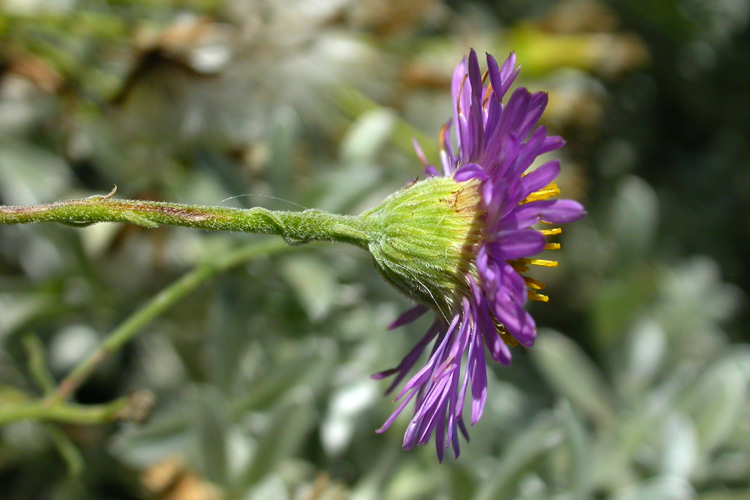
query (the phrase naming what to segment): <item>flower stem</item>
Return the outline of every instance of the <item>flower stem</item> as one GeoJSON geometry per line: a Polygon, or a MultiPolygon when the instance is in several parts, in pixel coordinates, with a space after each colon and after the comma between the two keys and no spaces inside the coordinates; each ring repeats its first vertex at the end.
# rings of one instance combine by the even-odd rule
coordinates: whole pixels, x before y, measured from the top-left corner
{"type": "Polygon", "coordinates": [[[47,367],[47,363],[46,354],[42,343],[38,337],[29,334],[23,338],[23,344],[27,352],[29,373],[44,394],[51,394],[55,389],[55,382],[53,377],[47,367]]]}
{"type": "MultiPolygon", "coordinates": [[[[318,240],[343,242],[366,248],[371,240],[369,222],[364,218],[332,214],[312,209],[299,212],[273,211],[262,208],[241,209],[136,200],[112,200],[114,190],[107,195],[29,206],[0,206],[0,224],[15,224],[53,222],[76,226],[85,226],[102,222],[130,223],[153,229],[161,225],[174,225],[202,229],[272,234],[282,236],[287,244],[295,245],[318,240]]],[[[42,399],[44,409],[54,407],[68,399],[91,375],[102,362],[128,342],[145,326],[211,277],[252,258],[282,251],[290,247],[279,241],[266,241],[239,249],[223,257],[202,264],[163,290],[123,322],[86,358],[79,364],[50,392],[46,386],[47,395],[42,399]]],[[[40,409],[30,406],[26,410],[30,415],[40,409]]]]}
{"type": "Polygon", "coordinates": [[[49,401],[63,401],[69,398],[89,377],[104,359],[116,352],[136,335],[140,330],[210,278],[242,263],[257,257],[282,252],[292,248],[280,241],[264,241],[237,249],[220,258],[201,264],[161,291],[147,303],[122,322],[91,354],[74,368],[59,384],[54,392],[48,396],[49,401]]]}
{"type": "Polygon", "coordinates": [[[48,404],[45,400],[18,402],[11,404],[3,405],[0,409],[0,425],[20,420],[52,421],[79,424],[95,424],[108,422],[119,419],[123,411],[127,409],[129,403],[126,397],[103,405],[82,405],[67,403],[48,404]]]}
{"type": "Polygon", "coordinates": [[[130,223],[154,229],[160,225],[175,225],[202,229],[272,234],[282,236],[288,244],[299,244],[316,240],[345,242],[365,248],[370,240],[364,221],[358,217],[338,215],[310,209],[299,212],[273,211],[263,208],[242,209],[136,200],[116,200],[107,195],[31,206],[0,206],[0,224],[13,224],[47,222],[55,222],[77,226],[85,226],[102,222],[130,223]]]}

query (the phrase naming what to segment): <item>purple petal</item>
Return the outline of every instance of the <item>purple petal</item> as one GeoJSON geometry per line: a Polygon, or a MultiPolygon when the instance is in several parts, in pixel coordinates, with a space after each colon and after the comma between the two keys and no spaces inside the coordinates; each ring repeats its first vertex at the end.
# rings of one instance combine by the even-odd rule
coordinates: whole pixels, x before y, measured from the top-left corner
{"type": "Polygon", "coordinates": [[[491,182],[485,182],[482,188],[482,201],[488,213],[487,218],[486,226],[490,231],[494,227],[499,217],[499,213],[502,207],[503,194],[502,191],[498,192],[495,191],[495,185],[491,182]]]}
{"type": "Polygon", "coordinates": [[[460,429],[462,434],[468,443],[470,440],[469,435],[465,425],[462,418],[458,422],[459,429],[460,429]]]}
{"type": "Polygon", "coordinates": [[[374,431],[379,434],[385,432],[392,424],[413,398],[416,395],[417,391],[415,390],[406,398],[401,402],[397,408],[391,415],[384,423],[381,427],[374,431]]]}
{"type": "Polygon", "coordinates": [[[516,89],[509,99],[508,103],[503,111],[503,114],[499,128],[499,133],[504,135],[516,132],[520,123],[524,119],[531,95],[526,88],[521,87],[516,89]]]}
{"type": "Polygon", "coordinates": [[[493,137],[487,142],[487,149],[485,153],[485,158],[492,159],[494,167],[491,172],[496,179],[502,179],[510,169],[515,162],[519,152],[520,146],[517,139],[511,135],[500,135],[500,127],[497,127],[493,137]]]}
{"type": "MultiPolygon", "coordinates": [[[[487,260],[480,269],[480,275],[483,281],[487,302],[492,302],[495,298],[495,294],[499,293],[501,297],[508,297],[515,302],[524,303],[527,297],[525,282],[518,272],[509,264],[503,260],[495,260],[488,257],[487,260]]],[[[480,253],[484,252],[486,256],[486,250],[483,248],[480,253]]]]}
{"type": "Polygon", "coordinates": [[[437,398],[430,401],[430,405],[424,415],[424,420],[418,440],[418,444],[426,444],[429,440],[430,434],[440,420],[444,422],[445,416],[445,409],[449,392],[449,380],[443,380],[442,383],[435,387],[435,393],[437,398]]]}
{"type": "Polygon", "coordinates": [[[481,332],[485,343],[489,351],[491,357],[494,361],[506,366],[510,364],[512,357],[510,350],[507,345],[500,336],[494,324],[482,328],[481,332]]]}
{"type": "Polygon", "coordinates": [[[426,177],[430,178],[431,177],[439,177],[441,176],[438,170],[433,166],[429,165],[424,168],[424,172],[426,176],[426,177]]]}
{"type": "Polygon", "coordinates": [[[489,179],[489,175],[485,171],[479,164],[473,163],[463,165],[458,169],[454,175],[454,180],[458,182],[463,182],[472,179],[477,179],[481,181],[485,181],[489,179]]]}
{"type": "Polygon", "coordinates": [[[545,187],[558,176],[561,168],[559,160],[553,160],[539,167],[524,177],[522,181],[524,187],[523,192],[528,193],[526,196],[545,187]]]}
{"type": "Polygon", "coordinates": [[[510,364],[511,356],[509,348],[500,337],[495,326],[494,322],[490,316],[487,302],[481,289],[474,283],[472,283],[473,296],[477,302],[477,317],[478,329],[481,333],[487,347],[493,360],[506,366],[510,364]]]}
{"type": "MultiPolygon", "coordinates": [[[[453,410],[449,413],[449,417],[452,420],[460,417],[463,411],[464,402],[470,376],[468,368],[465,372],[461,386],[458,390],[458,394],[456,399],[456,403],[453,407],[453,410]]],[[[468,363],[467,368],[471,365],[471,358],[476,355],[474,353],[476,342],[472,341],[469,346],[468,363]]],[[[483,350],[481,355],[484,355],[483,350]]]]}
{"type": "MultiPolygon", "coordinates": [[[[453,122],[456,127],[458,127],[458,110],[461,105],[460,100],[460,96],[463,91],[462,87],[464,84],[464,79],[466,75],[466,62],[464,58],[457,66],[453,74],[451,88],[452,92],[453,114],[453,122]]],[[[456,130],[457,145],[459,150],[461,149],[461,136],[458,130],[456,130]]]]}
{"type": "Polygon", "coordinates": [[[442,463],[444,458],[444,453],[445,447],[443,443],[444,437],[445,423],[443,418],[440,418],[437,423],[435,434],[435,439],[436,451],[438,458],[439,462],[442,463]]]}
{"type": "Polygon", "coordinates": [[[509,263],[503,261],[498,263],[499,273],[499,284],[508,294],[511,298],[517,302],[522,303],[526,301],[527,296],[525,283],[522,277],[509,263]]]}
{"type": "Polygon", "coordinates": [[[497,63],[494,57],[488,54],[487,55],[487,61],[488,73],[491,85],[493,89],[493,93],[496,97],[496,101],[500,101],[502,98],[503,79],[497,63]]]}
{"type": "Polygon", "coordinates": [[[450,325],[444,335],[440,343],[431,355],[426,365],[413,377],[409,380],[400,393],[396,396],[396,400],[400,399],[407,392],[413,388],[423,384],[430,378],[431,374],[438,365],[442,354],[450,338],[452,333],[460,319],[460,315],[457,314],[453,319],[450,325]]]}
{"type": "Polygon", "coordinates": [[[423,150],[420,145],[416,138],[412,138],[412,144],[418,157],[425,167],[429,166],[430,165],[423,150]]]}
{"type": "Polygon", "coordinates": [[[505,195],[506,197],[502,215],[503,219],[512,212],[518,209],[519,204],[525,197],[522,179],[519,175],[506,180],[506,186],[505,195]]]}
{"type": "Polygon", "coordinates": [[[470,125],[467,117],[464,113],[465,108],[462,107],[462,112],[457,116],[456,123],[456,132],[460,139],[458,155],[459,153],[459,159],[458,163],[462,163],[470,161],[472,148],[472,137],[469,130],[470,125]]]}
{"type": "Polygon", "coordinates": [[[371,375],[370,378],[374,380],[381,380],[390,376],[394,374],[400,370],[397,368],[391,368],[393,369],[389,369],[378,372],[371,375]]]}
{"type": "Polygon", "coordinates": [[[451,87],[452,101],[454,105],[454,111],[455,109],[455,105],[458,101],[459,95],[464,78],[467,73],[466,68],[466,59],[464,58],[456,67],[453,74],[452,78],[451,87]]]}
{"type": "Polygon", "coordinates": [[[416,444],[423,440],[434,427],[436,410],[440,407],[440,399],[445,393],[444,389],[448,381],[444,379],[436,384],[428,393],[424,401],[417,403],[417,411],[407,427],[402,444],[402,447],[407,450],[412,448],[416,444]]]}
{"type": "Polygon", "coordinates": [[[539,207],[538,202],[531,202],[514,208],[510,214],[503,218],[501,225],[505,228],[525,229],[537,223],[541,220],[542,216],[543,207],[539,207]]]}
{"type": "Polygon", "coordinates": [[[454,433],[451,440],[454,451],[455,458],[458,459],[460,454],[460,446],[459,442],[458,433],[454,433]]]}
{"type": "Polygon", "coordinates": [[[554,223],[566,223],[573,222],[582,218],[586,215],[586,210],[580,203],[574,200],[564,199],[562,200],[550,200],[548,211],[542,215],[542,220],[554,223]]]}
{"type": "Polygon", "coordinates": [[[444,126],[442,132],[442,136],[440,156],[445,177],[453,174],[456,168],[456,160],[451,142],[450,135],[453,119],[449,119],[444,126]]]}
{"type": "Polygon", "coordinates": [[[420,304],[408,310],[401,315],[388,326],[388,330],[392,330],[404,325],[410,323],[414,321],[426,313],[429,309],[428,307],[420,304]]]}
{"type": "Polygon", "coordinates": [[[530,202],[519,208],[517,212],[530,213],[536,213],[539,220],[552,223],[566,223],[573,222],[582,218],[586,213],[584,207],[578,202],[574,200],[564,199],[560,200],[546,200],[530,202]]]}
{"type": "Polygon", "coordinates": [[[482,97],[482,80],[476,52],[471,48],[469,56],[468,67],[469,81],[471,85],[471,99],[470,108],[464,112],[469,112],[468,123],[469,141],[471,145],[470,151],[470,155],[462,159],[466,162],[471,161],[476,161],[480,152],[483,148],[483,134],[482,97]]]}
{"type": "Polygon", "coordinates": [[[397,367],[377,373],[372,375],[371,378],[378,380],[385,378],[394,374],[399,373],[386,390],[385,394],[391,393],[398,384],[403,380],[422,354],[427,346],[435,337],[440,329],[440,325],[436,322],[417,343],[412,349],[402,360],[397,367]]]}
{"type": "Polygon", "coordinates": [[[531,347],[536,337],[536,326],[532,317],[524,310],[522,305],[507,298],[495,300],[493,304],[494,308],[493,311],[498,320],[514,338],[516,338],[520,344],[526,347],[531,347]]]}
{"type": "Polygon", "coordinates": [[[482,348],[481,341],[477,335],[472,342],[477,345],[474,355],[469,361],[467,369],[471,374],[472,392],[472,412],[471,421],[472,425],[479,421],[483,412],[487,396],[487,382],[486,367],[484,355],[482,348]]]}
{"type": "MultiPolygon", "coordinates": [[[[558,136],[548,136],[545,127],[537,125],[549,101],[546,92],[529,93],[524,87],[515,90],[505,106],[502,101],[518,74],[515,54],[511,53],[500,68],[493,56],[487,55],[489,87],[484,88],[476,52],[471,50],[468,57],[457,66],[452,78],[453,116],[440,133],[440,156],[444,176],[453,178],[456,182],[479,181],[482,199],[484,227],[476,258],[477,277],[467,276],[471,293],[461,298],[461,307],[454,309],[450,324],[439,318],[396,367],[376,374],[372,378],[395,376],[389,391],[403,381],[431,342],[431,352],[427,361],[407,382],[396,397],[399,406],[377,432],[386,430],[413,399],[415,410],[404,435],[403,449],[425,444],[434,437],[438,459],[442,461],[446,449],[452,446],[457,458],[459,454],[459,431],[468,440],[463,411],[470,387],[472,426],[481,418],[487,397],[487,374],[485,346],[493,360],[505,365],[511,361],[511,353],[498,328],[498,323],[523,346],[532,346],[536,336],[536,324],[523,305],[529,300],[525,280],[508,261],[535,255],[545,247],[545,236],[530,226],[541,221],[559,223],[575,221],[585,215],[584,207],[572,200],[544,200],[525,202],[529,195],[545,188],[560,174],[560,162],[553,160],[524,175],[539,156],[564,146],[565,141],[558,136]]],[[[419,304],[404,313],[390,325],[391,329],[414,321],[429,309],[419,304]]],[[[414,141],[415,150],[428,176],[439,176],[437,169],[428,162],[422,148],[414,141]]]]}
{"type": "Polygon", "coordinates": [[[538,254],[543,250],[546,243],[546,239],[544,235],[535,230],[529,229],[523,229],[519,230],[508,230],[499,232],[495,237],[495,241],[485,245],[489,253],[495,258],[499,260],[510,260],[527,257],[538,254]]]}
{"type": "Polygon", "coordinates": [[[503,96],[507,92],[515,80],[520,70],[520,66],[516,66],[516,56],[515,52],[511,52],[509,56],[504,63],[500,71],[503,83],[502,92],[503,96]]]}
{"type": "Polygon", "coordinates": [[[548,152],[562,148],[566,143],[566,142],[562,137],[558,136],[550,136],[545,138],[545,140],[538,153],[539,156],[548,152]]]}
{"type": "Polygon", "coordinates": [[[492,142],[490,141],[495,140],[494,135],[500,122],[502,115],[502,103],[497,99],[490,99],[488,105],[487,112],[487,116],[485,124],[484,137],[485,141],[484,146],[484,151],[482,155],[480,155],[480,160],[484,162],[492,163],[496,161],[496,152],[492,155],[489,154],[491,149],[492,142]]]}
{"type": "Polygon", "coordinates": [[[548,103],[548,94],[545,92],[537,92],[532,94],[528,107],[526,111],[526,115],[518,128],[517,132],[516,132],[519,137],[525,137],[539,121],[548,103]]]}
{"type": "Polygon", "coordinates": [[[546,137],[546,130],[544,126],[540,126],[533,132],[526,142],[520,145],[518,156],[515,163],[508,174],[514,177],[522,175],[532,164],[538,155],[539,150],[543,144],[546,137]]]}
{"type": "Polygon", "coordinates": [[[516,58],[515,52],[511,52],[509,56],[503,64],[502,68],[498,69],[497,61],[491,55],[487,54],[487,63],[490,80],[494,92],[497,96],[498,101],[502,98],[512,84],[519,71],[514,69],[516,58]]]}

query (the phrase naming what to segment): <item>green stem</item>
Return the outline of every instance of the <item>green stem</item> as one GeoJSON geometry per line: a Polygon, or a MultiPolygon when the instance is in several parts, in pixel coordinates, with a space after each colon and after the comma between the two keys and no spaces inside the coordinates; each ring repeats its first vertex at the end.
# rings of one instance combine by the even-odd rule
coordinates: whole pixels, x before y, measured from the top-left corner
{"type": "Polygon", "coordinates": [[[85,359],[80,363],[61,381],[56,390],[47,400],[52,401],[63,401],[69,398],[90,376],[104,359],[116,352],[143,328],[199,286],[214,276],[254,258],[288,250],[292,248],[278,241],[266,241],[243,247],[227,254],[222,258],[201,264],[161,291],[146,304],[126,319],[85,359]]]}
{"type": "Polygon", "coordinates": [[[48,423],[47,429],[54,445],[66,465],[68,469],[69,476],[74,477],[79,477],[85,469],[84,460],[82,452],[76,446],[70,437],[58,427],[48,423]]]}
{"type": "MultiPolygon", "coordinates": [[[[114,200],[114,190],[107,195],[29,206],[0,206],[0,224],[13,224],[53,222],[77,226],[83,226],[103,222],[130,223],[150,228],[164,224],[211,230],[235,231],[279,235],[289,244],[299,244],[317,240],[346,242],[364,248],[369,245],[371,229],[367,220],[359,217],[337,215],[311,209],[299,212],[273,211],[262,208],[242,209],[135,200],[114,200]]],[[[145,326],[212,276],[257,256],[278,252],[287,247],[281,242],[265,242],[238,250],[220,259],[200,265],[162,291],[117,327],[96,350],[78,365],[64,378],[53,392],[49,392],[43,401],[48,408],[68,399],[90,376],[102,361],[125,345],[145,326]]]]}
{"type": "Polygon", "coordinates": [[[59,422],[81,424],[98,424],[113,421],[121,418],[122,412],[128,408],[129,402],[126,397],[104,405],[82,405],[66,403],[48,404],[45,400],[38,401],[18,402],[0,407],[0,425],[20,420],[54,421],[59,422]]]}
{"type": "Polygon", "coordinates": [[[345,242],[366,248],[369,241],[368,228],[364,220],[358,217],[337,215],[311,209],[299,212],[273,211],[258,207],[249,209],[242,209],[135,200],[114,200],[111,193],[106,196],[95,196],[84,199],[70,200],[47,204],[28,206],[0,206],[0,224],[11,224],[51,222],[82,226],[103,222],[131,223],[151,228],[164,224],[211,230],[236,231],[280,235],[291,245],[317,240],[345,242]]]}
{"type": "Polygon", "coordinates": [[[55,387],[55,383],[54,378],[47,368],[47,362],[43,344],[38,338],[32,335],[27,335],[23,340],[23,344],[27,352],[28,359],[29,371],[32,377],[44,394],[48,394],[54,391],[55,387]]]}

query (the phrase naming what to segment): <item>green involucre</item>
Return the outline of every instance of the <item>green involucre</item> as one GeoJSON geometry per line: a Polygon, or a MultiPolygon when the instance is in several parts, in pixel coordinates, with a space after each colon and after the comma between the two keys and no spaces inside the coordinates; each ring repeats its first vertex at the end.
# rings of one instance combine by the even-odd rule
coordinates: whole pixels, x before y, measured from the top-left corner
{"type": "Polygon", "coordinates": [[[370,233],[369,249],[373,257],[377,268],[387,280],[416,301],[434,308],[445,314],[452,310],[456,298],[468,293],[467,274],[475,274],[474,247],[480,237],[482,225],[478,181],[457,182],[450,177],[434,177],[417,182],[386,198],[382,204],[362,214],[370,233]]]}

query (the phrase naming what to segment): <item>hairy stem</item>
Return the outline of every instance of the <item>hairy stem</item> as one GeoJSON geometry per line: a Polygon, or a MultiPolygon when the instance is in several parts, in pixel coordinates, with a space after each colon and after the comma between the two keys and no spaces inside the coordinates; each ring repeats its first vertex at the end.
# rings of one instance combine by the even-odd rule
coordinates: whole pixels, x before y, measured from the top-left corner
{"type": "MultiPolygon", "coordinates": [[[[76,226],[85,226],[102,222],[130,223],[153,229],[161,225],[172,225],[211,230],[235,231],[279,235],[289,244],[299,244],[317,240],[346,242],[364,248],[369,244],[371,231],[365,218],[337,215],[315,210],[305,210],[300,212],[272,211],[262,208],[242,209],[135,200],[113,200],[114,190],[107,195],[29,206],[0,206],[0,224],[16,224],[54,222],[76,226]]],[[[289,247],[280,241],[267,241],[239,249],[223,257],[201,264],[163,290],[119,325],[91,354],[80,363],[51,391],[39,367],[39,358],[35,355],[33,374],[46,393],[39,406],[34,403],[26,403],[0,414],[0,422],[21,418],[43,418],[45,408],[56,412],[72,410],[63,404],[91,375],[103,360],[119,350],[148,324],[211,277],[255,257],[280,252],[289,247]]],[[[50,418],[57,420],[65,420],[67,412],[50,418]]],[[[35,346],[30,340],[27,347],[33,355],[35,346]]],[[[87,421],[87,413],[72,412],[87,421]]]]}
{"type": "Polygon", "coordinates": [[[83,226],[103,222],[129,223],[151,228],[161,225],[174,225],[202,229],[272,234],[282,236],[288,243],[298,244],[316,240],[345,242],[366,248],[369,238],[364,220],[357,217],[337,215],[315,210],[307,210],[299,212],[273,211],[258,207],[249,209],[242,209],[135,200],[113,200],[110,195],[63,201],[54,203],[28,206],[0,206],[0,224],[12,224],[54,222],[77,226],[83,226]]]}

